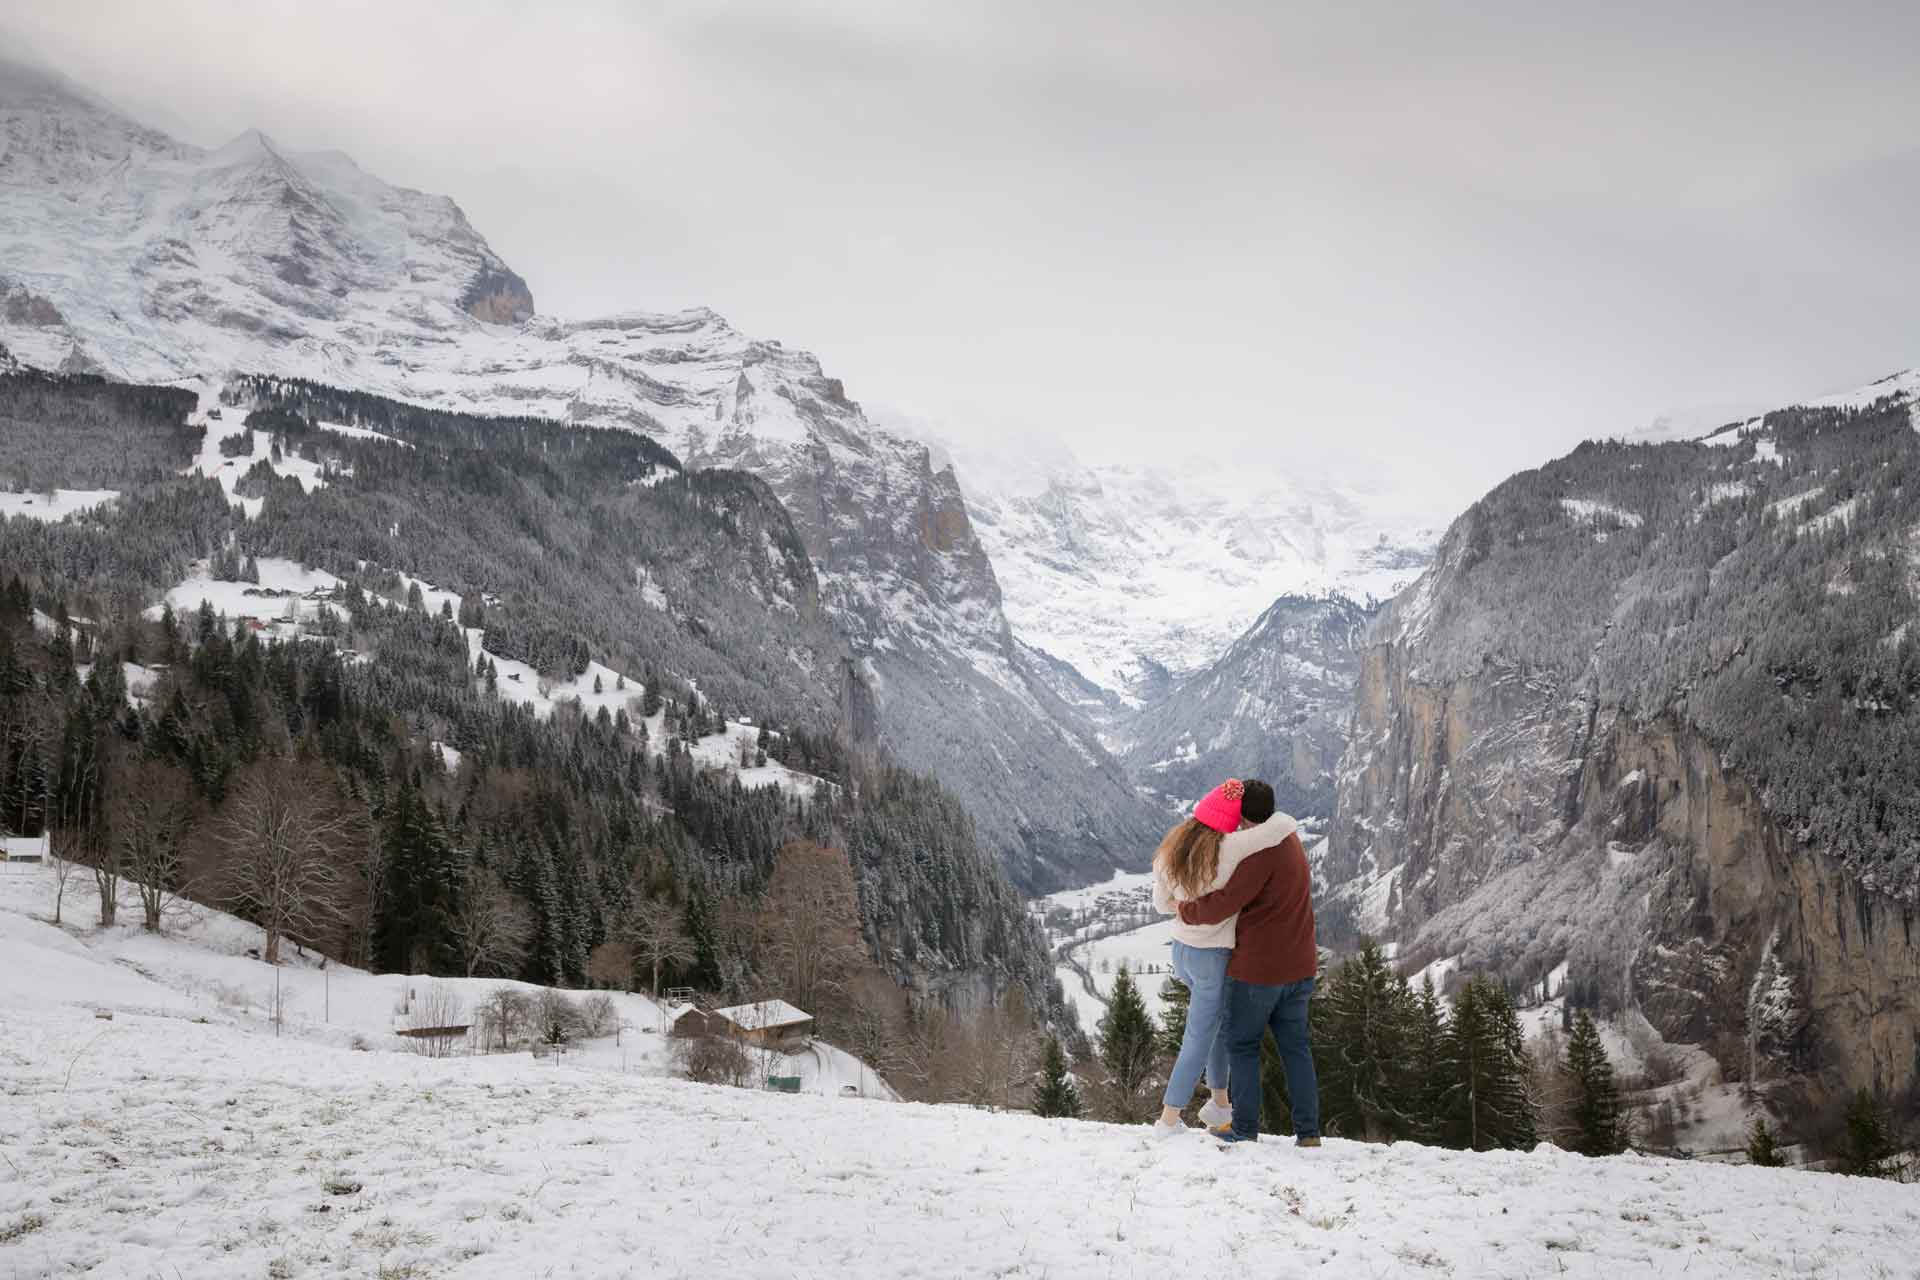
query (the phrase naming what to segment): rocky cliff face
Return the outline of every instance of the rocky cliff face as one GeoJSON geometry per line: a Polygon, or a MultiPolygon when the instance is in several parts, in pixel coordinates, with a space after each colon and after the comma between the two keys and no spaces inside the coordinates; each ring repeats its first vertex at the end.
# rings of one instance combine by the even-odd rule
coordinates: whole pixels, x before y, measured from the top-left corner
{"type": "Polygon", "coordinates": [[[1913,512],[1902,476],[1919,447],[1908,378],[1828,404],[1771,414],[1698,443],[1590,448],[1502,486],[1454,524],[1431,571],[1381,615],[1361,660],[1350,747],[1341,767],[1338,813],[1321,870],[1330,888],[1328,924],[1396,939],[1414,964],[1445,957],[1526,983],[1565,962],[1569,991],[1604,1008],[1638,1010],[1668,1039],[1708,1047],[1730,1079],[1803,1082],[1823,1101],[1861,1087],[1896,1093],[1920,1083],[1920,964],[1907,741],[1916,683],[1911,646],[1913,512]]]}

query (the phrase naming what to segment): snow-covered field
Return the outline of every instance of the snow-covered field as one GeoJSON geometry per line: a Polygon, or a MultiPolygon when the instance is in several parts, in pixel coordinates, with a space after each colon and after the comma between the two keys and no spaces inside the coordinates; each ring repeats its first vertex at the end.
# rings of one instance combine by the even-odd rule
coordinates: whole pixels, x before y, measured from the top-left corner
{"type": "Polygon", "coordinates": [[[20,516],[44,522],[56,522],[70,515],[91,510],[120,497],[117,490],[85,490],[57,489],[50,493],[0,492],[0,518],[20,516]]]}
{"type": "MultiPolygon", "coordinates": [[[[1910,1187],[1810,1174],[1624,1157],[1595,1162],[1553,1150],[1480,1155],[1332,1141],[1312,1154],[1279,1142],[1222,1150],[1197,1134],[1157,1143],[1140,1128],[692,1085],[645,1074],[544,1065],[523,1054],[434,1060],[322,1036],[274,1034],[252,1009],[174,987],[195,949],[231,964],[258,964],[211,951],[241,926],[222,917],[199,943],[58,931],[32,918],[45,870],[0,870],[0,1021],[6,1073],[0,1104],[0,1277],[664,1276],[1007,1276],[1361,1275],[1886,1276],[1909,1274],[1920,1203],[1910,1187]]],[[[335,986],[337,1015],[369,1021],[381,1005],[349,983],[335,986]]],[[[235,991],[259,987],[222,968],[235,991]]]]}

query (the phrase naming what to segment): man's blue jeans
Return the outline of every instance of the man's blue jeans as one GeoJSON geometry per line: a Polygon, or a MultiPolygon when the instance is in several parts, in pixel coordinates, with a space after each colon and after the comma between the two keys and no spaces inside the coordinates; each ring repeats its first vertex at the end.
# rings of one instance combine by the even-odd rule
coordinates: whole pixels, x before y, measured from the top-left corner
{"type": "Polygon", "coordinates": [[[1227,986],[1227,1037],[1230,1062],[1234,1133],[1243,1138],[1258,1139],[1262,1099],[1260,1053],[1265,1031],[1272,1029],[1285,1071],[1295,1133],[1299,1137],[1319,1137],[1318,1086],[1309,1037],[1308,1010],[1315,979],[1280,985],[1256,985],[1229,978],[1227,986]]]}
{"type": "Polygon", "coordinates": [[[1229,1075],[1225,1031],[1226,968],[1232,955],[1231,948],[1197,948],[1177,940],[1171,944],[1174,976],[1189,989],[1190,995],[1184,1037],[1162,1098],[1165,1106],[1182,1109],[1190,1100],[1204,1068],[1206,1081],[1211,1089],[1227,1088],[1229,1075]]]}

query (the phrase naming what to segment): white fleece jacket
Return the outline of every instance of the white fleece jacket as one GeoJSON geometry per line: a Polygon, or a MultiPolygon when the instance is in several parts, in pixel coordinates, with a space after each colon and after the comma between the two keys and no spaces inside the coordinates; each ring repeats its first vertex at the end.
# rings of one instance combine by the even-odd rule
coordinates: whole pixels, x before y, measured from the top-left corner
{"type": "MultiPolygon", "coordinates": [[[[1278,845],[1298,829],[1294,818],[1276,811],[1266,822],[1227,834],[1222,840],[1216,872],[1205,893],[1223,888],[1242,861],[1253,854],[1278,845]]],[[[1171,935],[1176,940],[1198,948],[1231,948],[1235,945],[1237,916],[1213,925],[1189,925],[1178,919],[1177,908],[1188,897],[1175,891],[1156,859],[1153,883],[1153,903],[1158,912],[1174,916],[1171,935]]]]}

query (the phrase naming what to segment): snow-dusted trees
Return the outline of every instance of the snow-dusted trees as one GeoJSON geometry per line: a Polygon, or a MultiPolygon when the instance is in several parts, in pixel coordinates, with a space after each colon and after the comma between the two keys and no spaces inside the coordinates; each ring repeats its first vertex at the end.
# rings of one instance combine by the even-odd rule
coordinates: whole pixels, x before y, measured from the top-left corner
{"type": "Polygon", "coordinates": [[[222,851],[221,878],[224,899],[237,911],[258,923],[266,933],[263,960],[277,964],[283,938],[312,939],[330,930],[339,921],[343,863],[358,838],[352,809],[340,803],[329,778],[313,766],[289,762],[278,768],[258,768],[245,778],[228,801],[213,831],[222,851]]]}

